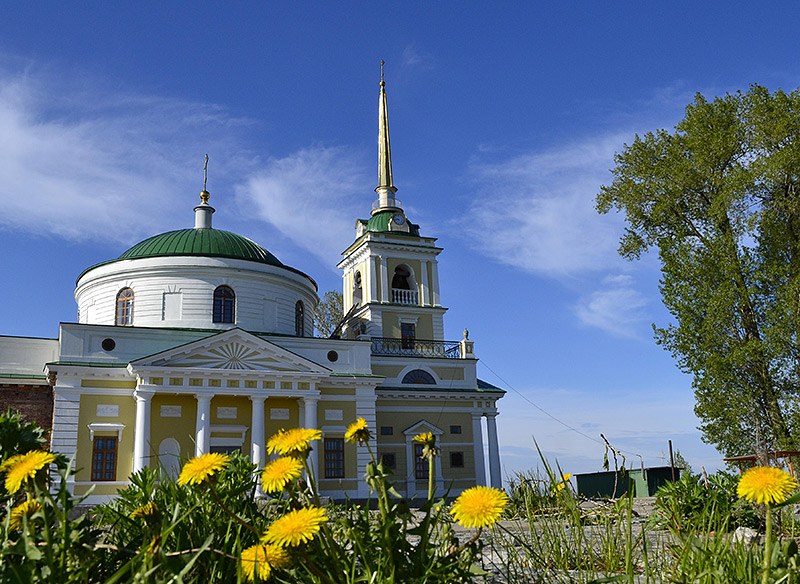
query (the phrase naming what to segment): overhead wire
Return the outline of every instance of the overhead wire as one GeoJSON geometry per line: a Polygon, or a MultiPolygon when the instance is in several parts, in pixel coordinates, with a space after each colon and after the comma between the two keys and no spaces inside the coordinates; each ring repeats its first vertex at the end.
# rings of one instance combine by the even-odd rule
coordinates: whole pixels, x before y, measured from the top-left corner
{"type": "MultiPolygon", "coordinates": [[[[592,441],[606,447],[606,444],[602,441],[589,435],[582,431],[575,428],[547,411],[535,403],[522,393],[515,388],[488,365],[484,359],[481,359],[481,364],[485,367],[504,384],[516,394],[532,406],[553,420],[557,422],[566,428],[592,441]]],[[[639,457],[640,460],[643,460],[641,454],[620,449],[616,451],[639,457]]]]}

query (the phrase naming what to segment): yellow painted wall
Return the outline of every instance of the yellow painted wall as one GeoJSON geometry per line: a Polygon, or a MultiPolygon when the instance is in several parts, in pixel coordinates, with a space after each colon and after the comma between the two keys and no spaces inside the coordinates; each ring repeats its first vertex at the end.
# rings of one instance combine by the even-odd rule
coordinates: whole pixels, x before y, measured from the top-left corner
{"type": "MultiPolygon", "coordinates": [[[[404,480],[408,471],[404,430],[423,420],[425,420],[443,430],[444,434],[439,437],[438,444],[442,451],[442,473],[445,481],[471,478],[475,476],[475,466],[471,414],[467,413],[448,412],[445,407],[435,414],[428,412],[377,412],[376,432],[379,454],[394,452],[396,459],[395,479],[404,480]],[[450,468],[450,451],[459,451],[464,453],[464,468],[450,468]],[[380,434],[380,426],[391,426],[394,434],[386,436],[380,434]],[[450,425],[461,425],[461,434],[450,434],[450,425]]],[[[443,402],[425,402],[426,406],[442,408],[443,402]]],[[[415,404],[394,399],[392,405],[405,404],[410,408],[415,404]]],[[[413,462],[411,467],[413,472],[413,462]]]]}
{"type": "Polygon", "coordinates": [[[157,394],[152,397],[151,408],[151,432],[149,448],[151,452],[151,460],[153,468],[158,460],[159,445],[167,438],[174,438],[179,442],[181,451],[180,456],[187,459],[193,457],[195,453],[195,446],[194,442],[196,430],[197,402],[193,395],[157,394]],[[181,417],[161,417],[161,405],[168,405],[181,406],[181,417]]]}
{"type": "Polygon", "coordinates": [[[322,395],[355,395],[355,388],[338,388],[318,387],[322,395]]]}
{"type": "Polygon", "coordinates": [[[421,288],[422,277],[421,270],[421,262],[418,260],[411,260],[388,258],[387,261],[387,268],[388,284],[390,289],[395,270],[400,265],[407,265],[413,271],[414,279],[417,285],[417,291],[419,292],[421,288]]]}
{"type": "Polygon", "coordinates": [[[320,401],[318,406],[319,426],[335,426],[342,425],[346,426],[356,421],[356,408],[355,401],[345,400],[337,400],[335,401],[320,401]],[[327,420],[324,413],[325,410],[342,410],[343,414],[343,420],[327,420]]]}
{"type": "MultiPolygon", "coordinates": [[[[401,328],[398,315],[387,311],[382,312],[382,329],[384,337],[392,338],[401,339],[401,328]]],[[[415,337],[421,339],[433,339],[433,331],[432,316],[429,314],[419,314],[415,330],[415,337]]],[[[409,305],[409,313],[413,313],[414,307],[409,305]]]]}
{"type": "MultiPolygon", "coordinates": [[[[77,473],[74,479],[78,482],[90,481],[93,446],[88,425],[95,422],[108,423],[122,423],[126,426],[122,433],[120,442],[118,440],[117,469],[116,474],[117,480],[127,480],[132,470],[132,461],[134,438],[135,416],[135,400],[130,396],[82,395],[80,401],[76,465],[77,473]],[[96,417],[96,410],[98,404],[109,405],[119,405],[119,417],[96,417]]],[[[116,432],[97,432],[95,436],[114,436],[116,432]]]]}
{"type": "Polygon", "coordinates": [[[404,368],[404,366],[373,365],[372,370],[373,374],[391,378],[393,377],[397,377],[404,368]]]}
{"type": "Polygon", "coordinates": [[[320,489],[323,491],[338,491],[342,490],[351,491],[356,491],[358,487],[358,480],[344,479],[321,479],[319,482],[320,489]]]}
{"type": "Polygon", "coordinates": [[[444,381],[455,380],[464,380],[464,367],[432,367],[431,369],[435,372],[437,376],[444,381]]]}
{"type": "MultiPolygon", "coordinates": [[[[74,490],[75,495],[80,496],[88,493],[90,489],[92,490],[91,495],[116,495],[120,489],[126,488],[125,486],[101,482],[97,482],[90,485],[75,485],[74,490]]],[[[126,476],[123,480],[127,480],[126,476]]]]}
{"type": "Polygon", "coordinates": [[[212,430],[211,437],[223,437],[225,436],[214,432],[213,426],[218,425],[239,425],[246,426],[248,429],[245,434],[242,449],[242,453],[246,455],[250,455],[250,427],[252,423],[252,402],[245,396],[217,395],[211,401],[211,420],[212,430]],[[219,418],[217,415],[217,407],[236,407],[237,418],[219,418]]]}
{"type": "Polygon", "coordinates": [[[441,448],[442,464],[442,474],[446,481],[449,479],[464,479],[475,476],[474,467],[475,467],[474,450],[471,446],[457,446],[449,447],[443,444],[441,448]],[[462,452],[464,456],[464,464],[463,468],[451,467],[450,462],[450,456],[451,452],[462,452]]]}
{"type": "MultiPolygon", "coordinates": [[[[319,427],[326,426],[347,426],[356,421],[356,407],[354,401],[320,401],[318,407],[319,427]],[[342,410],[343,414],[343,420],[326,420],[324,410],[342,410]]],[[[344,447],[344,455],[345,477],[358,477],[356,459],[357,453],[355,444],[345,442],[344,447]]],[[[324,458],[323,454],[324,444],[320,443],[319,450],[318,448],[320,476],[324,476],[324,458]]],[[[327,432],[323,437],[344,438],[344,431],[327,432]]],[[[337,481],[341,479],[330,479],[337,481]]]]}

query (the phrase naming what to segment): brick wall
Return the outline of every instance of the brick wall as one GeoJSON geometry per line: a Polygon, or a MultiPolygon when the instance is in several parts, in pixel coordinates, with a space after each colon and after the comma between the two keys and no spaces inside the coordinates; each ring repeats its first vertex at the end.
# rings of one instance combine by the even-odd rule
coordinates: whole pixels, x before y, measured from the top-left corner
{"type": "Polygon", "coordinates": [[[4,412],[9,408],[20,413],[26,421],[34,421],[42,428],[50,430],[52,425],[53,405],[53,394],[50,385],[21,385],[0,383],[0,411],[4,412]]]}

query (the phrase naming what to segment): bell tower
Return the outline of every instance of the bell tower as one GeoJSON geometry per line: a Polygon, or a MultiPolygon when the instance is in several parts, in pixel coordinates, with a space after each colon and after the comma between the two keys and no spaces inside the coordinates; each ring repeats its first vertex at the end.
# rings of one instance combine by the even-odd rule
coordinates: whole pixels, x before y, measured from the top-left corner
{"type": "Polygon", "coordinates": [[[420,227],[409,220],[396,196],[397,189],[393,183],[387,103],[382,60],[379,98],[378,173],[377,200],[373,203],[369,219],[359,219],[356,223],[356,239],[343,253],[344,259],[337,265],[343,272],[343,299],[345,316],[341,332],[343,338],[358,338],[365,335],[372,338],[399,341],[404,348],[412,348],[417,340],[443,341],[443,315],[446,309],[441,306],[440,299],[437,256],[443,250],[435,245],[436,239],[420,235],[420,227]]]}

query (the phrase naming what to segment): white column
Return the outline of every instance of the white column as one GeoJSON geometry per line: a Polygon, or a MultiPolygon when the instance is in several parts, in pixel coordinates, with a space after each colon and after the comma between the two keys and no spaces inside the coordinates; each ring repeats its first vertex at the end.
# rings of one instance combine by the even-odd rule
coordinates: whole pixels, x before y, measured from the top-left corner
{"type": "Polygon", "coordinates": [[[199,456],[209,452],[210,424],[211,412],[210,403],[213,396],[207,395],[196,394],[197,404],[196,431],[195,445],[196,443],[195,456],[199,456]]]}
{"type": "Polygon", "coordinates": [[[149,391],[135,390],[134,395],[136,403],[134,442],[133,465],[133,472],[135,473],[141,470],[147,465],[148,451],[148,447],[150,440],[150,425],[151,403],[153,392],[149,391]]]}
{"type": "Polygon", "coordinates": [[[438,265],[437,261],[431,262],[432,266],[432,278],[431,287],[432,285],[433,306],[440,306],[440,290],[439,286],[438,265]]]}
{"type": "MultiPolygon", "coordinates": [[[[317,408],[319,396],[315,395],[316,396],[306,396],[303,398],[304,406],[304,423],[306,428],[315,429],[317,428],[317,408]]],[[[308,461],[310,467],[317,478],[319,478],[317,467],[317,462],[322,446],[312,446],[313,449],[309,456],[308,461]]]]}
{"type": "Polygon", "coordinates": [[[473,413],[472,416],[472,424],[474,449],[476,485],[486,485],[485,461],[484,456],[484,449],[482,431],[482,415],[473,413]]]}
{"type": "Polygon", "coordinates": [[[429,297],[428,270],[428,261],[421,261],[421,298],[420,304],[423,306],[427,306],[430,304],[429,297]]]}
{"type": "Polygon", "coordinates": [[[377,278],[376,273],[375,258],[369,255],[366,260],[368,265],[369,291],[369,296],[367,300],[369,302],[378,302],[379,300],[377,292],[377,278]]]}
{"type": "Polygon", "coordinates": [[[389,288],[388,279],[388,275],[387,260],[385,256],[381,256],[381,302],[387,303],[392,301],[391,292],[389,288]]]}
{"type": "Polygon", "coordinates": [[[413,435],[411,434],[406,435],[406,450],[407,466],[406,489],[406,497],[409,499],[416,494],[416,479],[415,466],[416,462],[415,451],[413,441],[413,435]]]}
{"type": "Polygon", "coordinates": [[[497,413],[486,413],[487,421],[487,432],[488,436],[489,458],[490,483],[492,487],[498,488],[502,487],[501,467],[500,462],[496,423],[496,419],[497,413]]]}
{"type": "Polygon", "coordinates": [[[438,455],[434,459],[434,478],[438,496],[442,496],[444,488],[444,481],[442,469],[442,464],[441,437],[437,435],[436,440],[438,451],[438,455]]]}
{"type": "Polygon", "coordinates": [[[251,462],[256,465],[258,469],[262,468],[265,457],[265,418],[264,414],[265,396],[249,396],[252,403],[251,432],[251,462]]]}

